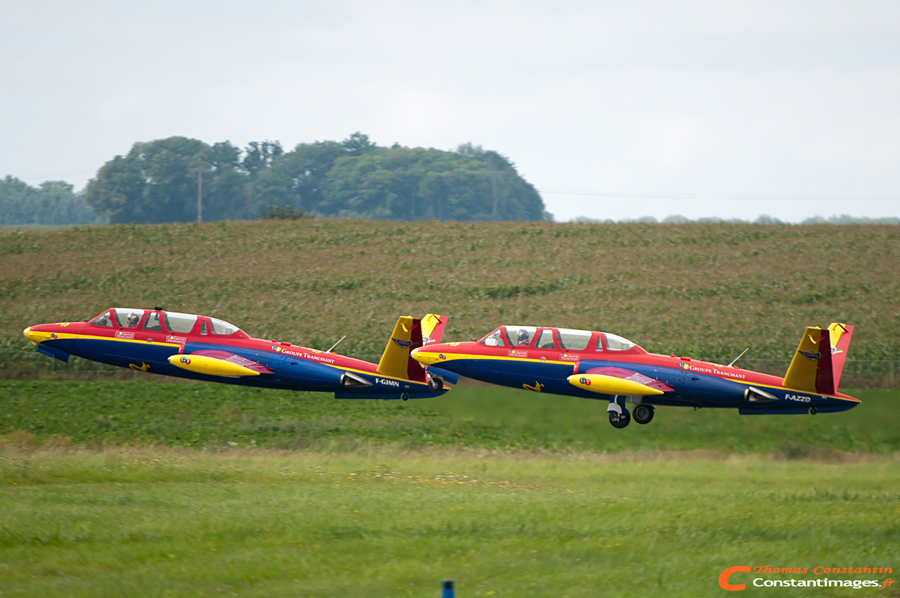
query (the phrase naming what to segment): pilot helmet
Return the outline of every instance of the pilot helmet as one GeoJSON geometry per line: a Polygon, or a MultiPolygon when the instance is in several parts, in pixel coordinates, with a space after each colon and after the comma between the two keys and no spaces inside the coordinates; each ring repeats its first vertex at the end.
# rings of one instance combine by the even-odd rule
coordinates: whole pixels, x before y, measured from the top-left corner
{"type": "Polygon", "coordinates": [[[517,344],[527,344],[529,341],[529,336],[528,331],[524,329],[520,329],[517,334],[517,344]]]}
{"type": "Polygon", "coordinates": [[[133,312],[127,317],[127,321],[128,327],[137,327],[140,318],[138,314],[133,312]]]}

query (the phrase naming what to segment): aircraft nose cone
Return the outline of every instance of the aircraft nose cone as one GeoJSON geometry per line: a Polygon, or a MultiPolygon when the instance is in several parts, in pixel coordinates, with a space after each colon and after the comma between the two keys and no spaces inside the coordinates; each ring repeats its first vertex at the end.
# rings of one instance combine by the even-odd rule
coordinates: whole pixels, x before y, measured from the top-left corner
{"type": "Polygon", "coordinates": [[[38,344],[51,338],[51,333],[45,331],[41,331],[33,330],[34,327],[29,327],[23,330],[24,336],[34,343],[38,344]]]}

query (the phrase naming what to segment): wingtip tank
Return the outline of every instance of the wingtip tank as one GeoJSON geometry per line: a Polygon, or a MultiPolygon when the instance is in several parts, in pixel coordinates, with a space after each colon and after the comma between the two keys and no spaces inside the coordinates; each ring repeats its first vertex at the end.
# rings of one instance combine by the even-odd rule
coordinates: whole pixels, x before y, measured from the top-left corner
{"type": "Polygon", "coordinates": [[[634,381],[601,374],[576,374],[568,377],[567,381],[574,386],[581,389],[602,394],[625,396],[637,396],[660,395],[664,394],[662,391],[634,381]]]}
{"type": "Polygon", "coordinates": [[[260,373],[251,369],[225,360],[199,355],[192,355],[174,354],[167,359],[170,364],[183,369],[197,373],[215,376],[231,377],[254,376],[259,376],[260,373]]]}

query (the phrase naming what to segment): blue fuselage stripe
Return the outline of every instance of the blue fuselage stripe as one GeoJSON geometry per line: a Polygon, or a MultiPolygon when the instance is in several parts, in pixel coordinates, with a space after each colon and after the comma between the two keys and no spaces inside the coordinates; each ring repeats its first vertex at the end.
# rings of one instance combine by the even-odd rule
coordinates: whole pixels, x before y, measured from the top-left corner
{"type": "Polygon", "coordinates": [[[340,392],[362,398],[373,395],[382,395],[386,398],[399,398],[405,393],[414,398],[422,396],[436,396],[443,393],[429,391],[426,384],[405,380],[398,380],[363,371],[353,370],[353,374],[371,382],[371,386],[346,389],[340,386],[341,375],[348,370],[339,366],[316,362],[285,354],[220,344],[190,342],[185,344],[185,354],[203,350],[223,351],[244,357],[270,369],[273,373],[256,376],[228,377],[207,375],[176,367],[168,362],[169,357],[178,353],[178,347],[170,344],[126,342],[115,339],[81,338],[50,339],[40,343],[42,347],[118,367],[134,369],[167,376],[245,386],[327,392],[340,392]]]}
{"type": "Polygon", "coordinates": [[[593,368],[620,368],[639,373],[669,385],[675,390],[664,394],[641,397],[641,402],[660,405],[700,406],[704,407],[779,410],[794,409],[808,410],[811,406],[830,411],[850,409],[858,403],[812,393],[805,393],[767,386],[762,389],[778,399],[762,403],[747,403],[744,393],[752,384],[694,372],[686,372],[680,368],[664,367],[638,363],[601,360],[585,360],[574,364],[544,363],[534,360],[492,359],[481,357],[477,359],[458,358],[440,362],[440,368],[477,380],[503,386],[536,390],[547,393],[612,401],[613,396],[583,390],[567,382],[567,377],[575,373],[581,373],[593,368]]]}

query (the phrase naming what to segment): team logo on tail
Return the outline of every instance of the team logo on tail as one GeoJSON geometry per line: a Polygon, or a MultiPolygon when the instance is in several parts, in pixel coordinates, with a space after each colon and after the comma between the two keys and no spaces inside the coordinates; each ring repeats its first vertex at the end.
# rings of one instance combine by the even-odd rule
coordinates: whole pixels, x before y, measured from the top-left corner
{"type": "Polygon", "coordinates": [[[823,355],[819,352],[813,351],[801,351],[801,354],[807,359],[811,361],[815,361],[819,359],[823,355]]]}
{"type": "Polygon", "coordinates": [[[412,341],[407,338],[392,338],[393,342],[394,342],[400,347],[404,349],[408,349],[412,345],[412,341]]]}

